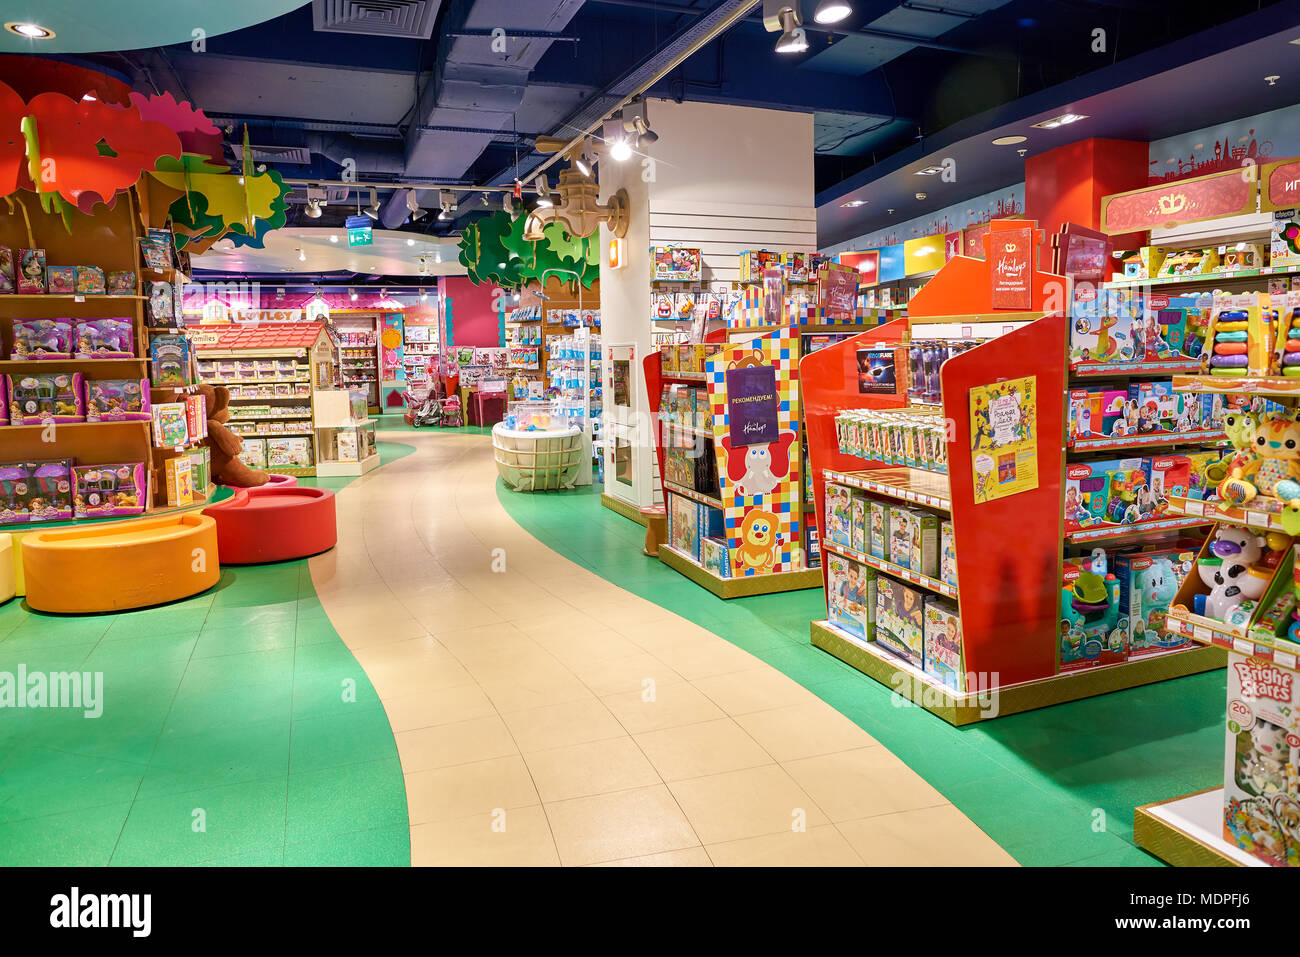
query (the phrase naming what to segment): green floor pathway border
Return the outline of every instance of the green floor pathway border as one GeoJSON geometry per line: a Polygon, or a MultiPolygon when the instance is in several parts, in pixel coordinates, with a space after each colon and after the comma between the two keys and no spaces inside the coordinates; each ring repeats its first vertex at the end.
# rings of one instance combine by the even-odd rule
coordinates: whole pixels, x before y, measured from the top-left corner
{"type": "MultiPolygon", "coordinates": [[[[0,711],[0,865],[410,865],[409,827],[403,773],[385,712],[365,673],[327,618],[314,590],[306,559],[275,564],[223,568],[220,583],[197,597],[155,608],[119,614],[63,616],[35,613],[17,598],[0,606],[0,673],[78,671],[102,674],[102,716],[86,719],[83,710],[28,708],[0,711]]],[[[378,446],[384,464],[415,451],[409,446],[383,441],[378,446]]],[[[351,479],[303,479],[300,484],[342,489],[351,479]]]]}
{"type": "Polygon", "coordinates": [[[809,644],[809,621],[826,617],[821,589],[722,601],[642,552],[644,528],[600,505],[599,487],[535,494],[511,492],[498,481],[498,498],[512,518],[544,544],[616,585],[700,624],[785,673],[850,718],[920,774],[1021,863],[1029,865],[1096,865],[1157,866],[1161,863],[1133,845],[1133,808],[1221,783],[1225,673],[1220,670],[956,728],[891,694],[888,689],[809,644]]]}

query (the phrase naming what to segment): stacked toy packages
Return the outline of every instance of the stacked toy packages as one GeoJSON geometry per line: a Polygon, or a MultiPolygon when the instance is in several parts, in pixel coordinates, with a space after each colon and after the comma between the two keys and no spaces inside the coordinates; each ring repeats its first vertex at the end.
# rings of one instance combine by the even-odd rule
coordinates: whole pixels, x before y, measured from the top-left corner
{"type": "Polygon", "coordinates": [[[89,265],[62,266],[48,264],[45,248],[20,248],[16,251],[7,246],[0,246],[0,294],[15,293],[26,295],[134,295],[137,291],[136,273],[129,271],[110,271],[106,274],[101,267],[89,265]]]}
{"type": "Polygon", "coordinates": [[[913,339],[908,349],[909,374],[907,392],[909,400],[930,404],[938,404],[940,397],[940,368],[947,359],[973,348],[979,343],[973,339],[952,340],[940,339],[913,339]]]}
{"type": "Polygon", "coordinates": [[[1071,308],[1070,356],[1071,363],[1159,363],[1200,358],[1212,307],[1210,296],[1146,297],[1123,290],[1101,290],[1088,300],[1076,299],[1071,308]]]}
{"type": "Polygon", "coordinates": [[[1133,381],[1125,386],[1100,384],[1070,391],[1067,412],[1067,424],[1070,443],[1083,439],[1150,437],[1154,441],[1161,437],[1203,432],[1214,433],[1222,431],[1224,414],[1235,408],[1241,408],[1245,401],[1243,397],[1218,394],[1175,393],[1170,379],[1149,381],[1133,381]]]}
{"type": "Polygon", "coordinates": [[[942,419],[930,413],[892,410],[849,410],[837,414],[835,421],[838,447],[841,453],[872,461],[946,473],[948,469],[947,454],[947,433],[942,419]]]}
{"type": "Polygon", "coordinates": [[[63,521],[71,519],[117,517],[139,514],[144,511],[147,498],[146,468],[143,463],[91,465],[74,465],[70,458],[38,462],[0,464],[0,525],[63,521]]]}

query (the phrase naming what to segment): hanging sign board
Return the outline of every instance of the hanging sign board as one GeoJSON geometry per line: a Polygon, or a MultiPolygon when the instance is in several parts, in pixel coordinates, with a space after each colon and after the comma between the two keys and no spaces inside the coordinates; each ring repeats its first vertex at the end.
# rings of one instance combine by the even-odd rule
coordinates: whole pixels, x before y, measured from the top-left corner
{"type": "Polygon", "coordinates": [[[1033,301],[1031,282],[1033,275],[1033,227],[990,232],[989,274],[991,286],[991,304],[994,309],[1025,311],[1032,309],[1033,301]]]}
{"type": "Polygon", "coordinates": [[[1110,235],[1164,228],[1228,216],[1255,212],[1258,187],[1255,166],[1196,177],[1104,197],[1101,208],[1101,230],[1110,235]]]}
{"type": "Polygon", "coordinates": [[[1263,193],[1262,208],[1268,212],[1300,206],[1300,159],[1292,159],[1269,164],[1264,167],[1261,180],[1263,193]]]}
{"type": "Polygon", "coordinates": [[[241,323],[282,322],[303,322],[303,315],[302,310],[240,310],[233,313],[234,322],[241,323]]]}
{"type": "Polygon", "coordinates": [[[372,229],[369,218],[363,215],[347,217],[345,223],[348,236],[348,243],[350,247],[373,245],[372,229]]]}
{"type": "Polygon", "coordinates": [[[972,440],[972,466],[975,505],[1038,488],[1036,376],[1028,376],[973,388],[970,392],[970,420],[972,440]]]}
{"type": "Polygon", "coordinates": [[[879,253],[878,249],[869,251],[840,253],[839,264],[853,268],[859,273],[859,282],[865,286],[874,284],[878,281],[879,253]]]}

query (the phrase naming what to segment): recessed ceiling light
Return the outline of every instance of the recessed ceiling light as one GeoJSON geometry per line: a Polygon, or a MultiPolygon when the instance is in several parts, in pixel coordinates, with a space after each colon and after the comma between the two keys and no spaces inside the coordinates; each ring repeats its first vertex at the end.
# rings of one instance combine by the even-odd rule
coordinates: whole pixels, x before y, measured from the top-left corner
{"type": "Polygon", "coordinates": [[[851,15],[852,9],[846,0],[821,0],[816,9],[814,16],[815,22],[824,25],[838,23],[851,15]]]}
{"type": "Polygon", "coordinates": [[[1073,113],[1066,113],[1056,117],[1036,123],[1032,124],[1033,128],[1050,129],[1054,129],[1088,118],[1088,115],[1077,114],[1073,113]]]}
{"type": "Polygon", "coordinates": [[[413,246],[415,242],[415,240],[411,238],[406,239],[406,244],[409,246],[413,246]]]}
{"type": "Polygon", "coordinates": [[[8,22],[4,25],[6,30],[29,39],[45,39],[52,38],[56,35],[54,31],[38,24],[26,22],[8,22]]]}
{"type": "Polygon", "coordinates": [[[331,243],[338,243],[338,236],[335,234],[331,234],[330,239],[331,243]]]}
{"type": "Polygon", "coordinates": [[[996,138],[992,141],[993,145],[1005,146],[1010,145],[1015,145],[1026,141],[1028,137],[1021,135],[1009,135],[996,138]]]}
{"type": "Polygon", "coordinates": [[[841,208],[857,208],[866,205],[868,201],[857,199],[859,200],[854,200],[841,204],[841,208]]]}
{"type": "Polygon", "coordinates": [[[916,171],[915,175],[927,176],[936,175],[944,171],[944,167],[940,166],[932,166],[916,171]]]}

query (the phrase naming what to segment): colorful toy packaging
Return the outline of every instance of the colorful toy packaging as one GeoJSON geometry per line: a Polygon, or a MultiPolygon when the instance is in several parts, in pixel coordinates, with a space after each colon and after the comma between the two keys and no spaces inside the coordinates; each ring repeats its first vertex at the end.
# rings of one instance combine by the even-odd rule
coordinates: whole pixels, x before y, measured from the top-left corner
{"type": "Polygon", "coordinates": [[[962,660],[962,637],[960,616],[955,605],[941,599],[929,598],[925,600],[924,615],[924,671],[958,693],[964,691],[965,678],[962,660]]]}
{"type": "Polygon", "coordinates": [[[132,322],[127,319],[105,319],[77,320],[75,327],[75,353],[78,358],[131,358],[135,356],[132,322]]]}
{"type": "MultiPolygon", "coordinates": [[[[677,550],[696,561],[700,560],[698,503],[683,496],[670,494],[667,515],[669,543],[677,550]]],[[[268,445],[268,458],[272,450],[268,445]]]]}
{"type": "Polygon", "coordinates": [[[73,508],[69,460],[63,459],[27,464],[23,467],[26,471],[28,522],[63,521],[73,518],[73,508]]]}
{"type": "Polygon", "coordinates": [[[16,293],[21,294],[44,294],[46,290],[46,256],[44,248],[23,248],[19,250],[16,280],[16,293]]]}
{"type": "Polygon", "coordinates": [[[1228,652],[1228,703],[1226,733],[1223,838],[1273,866],[1300,866],[1300,695],[1295,673],[1269,660],[1228,652]]]}
{"type": "Polygon", "coordinates": [[[84,295],[103,295],[106,290],[106,282],[104,272],[100,267],[80,265],[75,268],[76,293],[84,295]]]}
{"type": "Polygon", "coordinates": [[[674,247],[651,247],[653,269],[651,278],[656,281],[698,281],[701,277],[702,254],[700,248],[674,247]]]}
{"type": "Polygon", "coordinates": [[[718,577],[723,578],[730,577],[730,568],[729,551],[725,539],[714,537],[701,539],[701,564],[708,570],[718,577]]]}
{"type": "Polygon", "coordinates": [[[955,549],[955,539],[952,521],[944,520],[940,525],[939,543],[940,553],[940,580],[952,586],[957,588],[957,565],[955,549]]]}
{"type": "Polygon", "coordinates": [[[1149,459],[1127,458],[1068,464],[1066,471],[1065,510],[1065,531],[1070,531],[1105,525],[1126,525],[1154,517],[1157,503],[1148,483],[1149,459]]]}
{"type": "Polygon", "coordinates": [[[177,448],[187,444],[189,437],[185,403],[159,403],[151,406],[153,422],[154,445],[159,448],[177,448]]]}
{"type": "Polygon", "coordinates": [[[129,380],[93,380],[86,382],[86,422],[119,421],[152,421],[149,384],[146,380],[129,380]]]}
{"type": "Polygon", "coordinates": [[[1125,659],[1127,653],[1128,623],[1120,621],[1120,585],[1117,577],[1109,572],[1106,554],[1103,549],[1094,549],[1088,557],[1065,560],[1063,567],[1060,632],[1060,671],[1065,672],[1125,659]]]}
{"type": "Polygon", "coordinates": [[[0,294],[9,294],[15,292],[15,268],[12,248],[0,244],[0,294]]]}
{"type": "Polygon", "coordinates": [[[8,396],[8,376],[0,376],[0,426],[4,426],[10,424],[10,406],[8,396]]]}
{"type": "Polygon", "coordinates": [[[76,518],[97,518],[141,514],[144,510],[147,487],[144,463],[127,463],[106,465],[77,466],[72,469],[74,489],[73,507],[76,518]]]}
{"type": "Polygon", "coordinates": [[[890,546],[891,523],[890,519],[891,507],[883,502],[871,500],[868,505],[868,517],[870,524],[870,533],[869,552],[873,557],[884,560],[889,560],[890,546]]]}
{"type": "Polygon", "coordinates": [[[152,383],[156,386],[174,386],[187,384],[188,380],[191,352],[191,345],[186,335],[174,334],[161,334],[153,337],[150,343],[150,350],[152,362],[152,383]]]}
{"type": "Polygon", "coordinates": [[[0,525],[26,523],[30,517],[27,502],[29,477],[26,467],[20,463],[0,464],[0,525]]]}
{"type": "Polygon", "coordinates": [[[851,503],[851,534],[852,542],[850,547],[859,552],[865,554],[869,552],[870,543],[869,539],[870,525],[867,518],[868,500],[866,496],[861,494],[854,494],[851,503]]]}
{"type": "Polygon", "coordinates": [[[828,483],[825,487],[825,505],[826,513],[823,534],[824,540],[852,549],[852,494],[850,488],[838,484],[828,483]]]}
{"type": "Polygon", "coordinates": [[[73,357],[73,326],[71,321],[62,319],[13,320],[14,339],[12,353],[13,359],[59,359],[73,357]]]}
{"type": "Polygon", "coordinates": [[[13,425],[32,425],[46,423],[71,423],[85,421],[82,374],[61,372],[49,374],[31,374],[11,375],[7,376],[10,418],[13,425]]]}
{"type": "Polygon", "coordinates": [[[133,271],[110,271],[106,276],[107,291],[108,295],[135,295],[137,290],[136,275],[133,271]]]}
{"type": "Polygon", "coordinates": [[[242,438],[241,443],[240,459],[251,468],[262,469],[267,468],[267,453],[266,440],[262,438],[242,438]]]}
{"type": "Polygon", "coordinates": [[[880,576],[877,583],[876,640],[883,646],[918,667],[924,667],[924,603],[922,593],[886,576],[880,576]]]}
{"type": "Polygon", "coordinates": [[[1196,556],[1194,551],[1178,549],[1164,549],[1116,555],[1114,562],[1115,575],[1119,582],[1119,607],[1120,621],[1128,621],[1128,656],[1134,658],[1187,645],[1190,639],[1168,630],[1165,625],[1165,614],[1184,580],[1193,568],[1196,556]]]}
{"type": "Polygon", "coordinates": [[[76,293],[76,267],[68,266],[49,266],[47,272],[47,289],[49,294],[57,294],[70,295],[76,293]]]}
{"type": "Polygon", "coordinates": [[[166,459],[164,465],[167,505],[180,507],[192,504],[194,499],[194,490],[192,464],[188,456],[181,455],[166,459]]]}
{"type": "Polygon", "coordinates": [[[853,636],[863,641],[871,641],[875,633],[874,613],[877,595],[878,579],[875,571],[843,557],[828,553],[826,557],[828,581],[828,598],[829,620],[853,636]]]}

